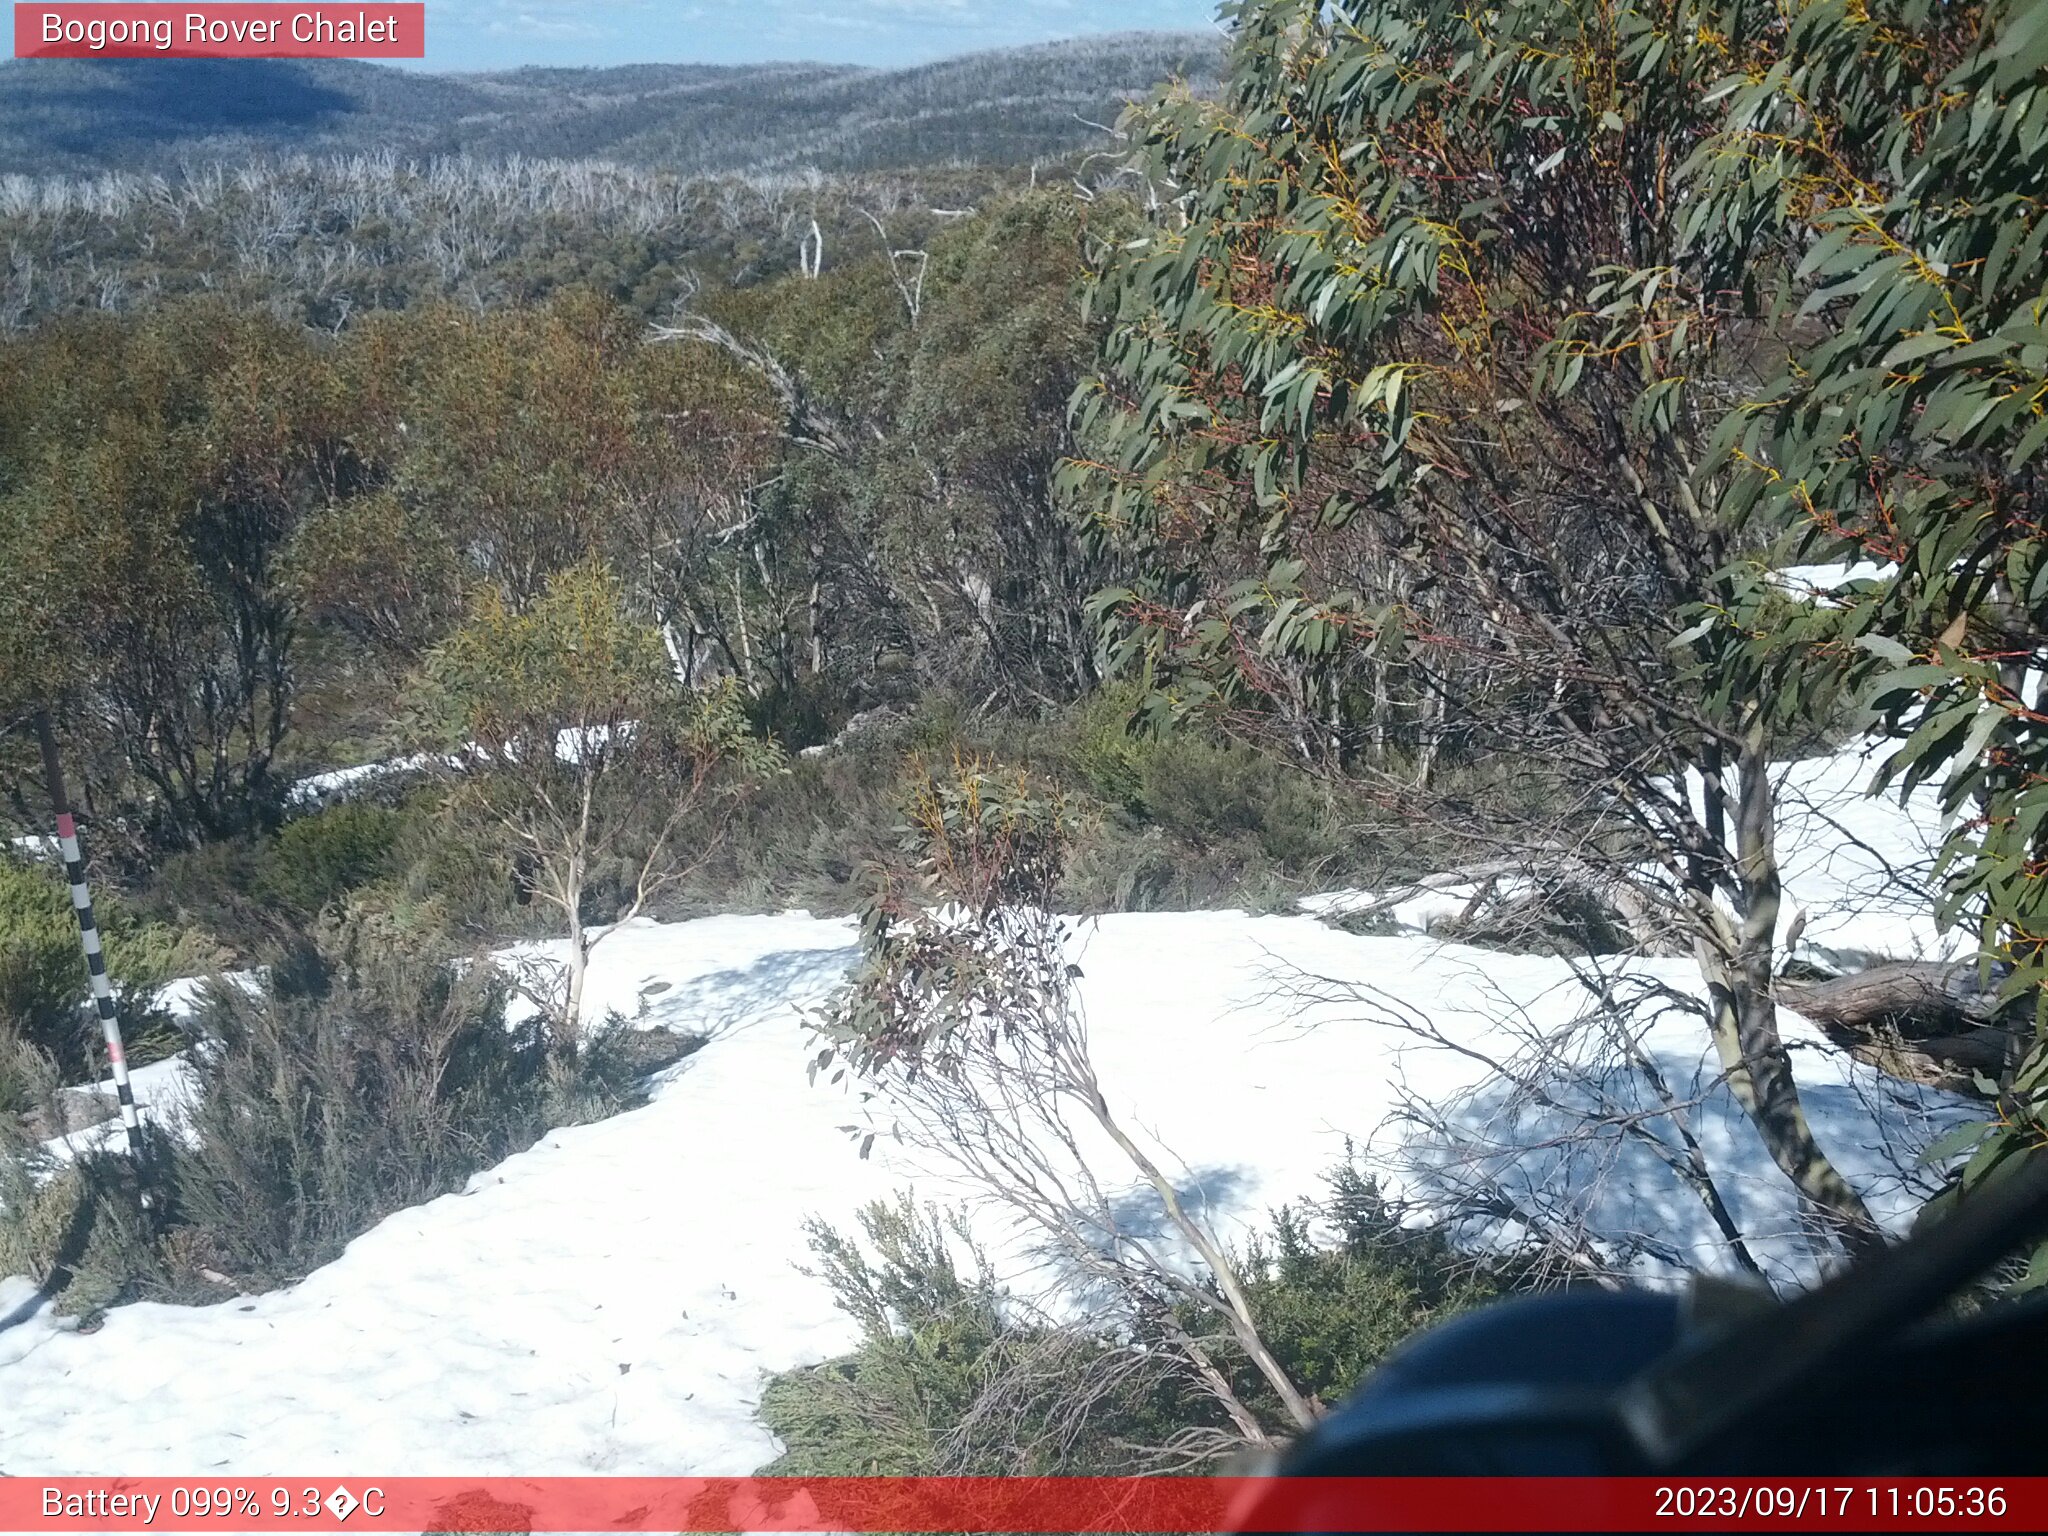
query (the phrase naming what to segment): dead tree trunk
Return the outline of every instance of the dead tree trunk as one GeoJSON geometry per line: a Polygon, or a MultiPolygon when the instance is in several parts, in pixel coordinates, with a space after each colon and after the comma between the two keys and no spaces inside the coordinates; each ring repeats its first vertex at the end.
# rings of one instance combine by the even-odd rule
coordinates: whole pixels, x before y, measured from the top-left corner
{"type": "Polygon", "coordinates": [[[1823,981],[1778,981],[1778,1000],[1808,1019],[1859,1060],[1904,1080],[1975,1094],[1978,1074],[1996,1078],[2024,1047],[2020,1033],[1999,1019],[1996,994],[1985,986],[1976,961],[1898,962],[1823,981]]]}

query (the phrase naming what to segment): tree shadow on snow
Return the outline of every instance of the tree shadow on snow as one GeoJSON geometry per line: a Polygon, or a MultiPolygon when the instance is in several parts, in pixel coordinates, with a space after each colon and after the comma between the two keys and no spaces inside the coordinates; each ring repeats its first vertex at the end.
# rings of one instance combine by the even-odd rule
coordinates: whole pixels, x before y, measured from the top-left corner
{"type": "Polygon", "coordinates": [[[640,990],[640,1025],[701,1037],[709,1042],[822,1002],[858,959],[858,946],[850,945],[833,950],[793,949],[765,954],[743,967],[712,972],[673,985],[652,977],[640,990]]]}
{"type": "MultiPolygon", "coordinates": [[[[1135,1184],[1106,1198],[1106,1221],[1085,1221],[1083,1235],[1090,1248],[1104,1260],[1112,1259],[1120,1245],[1141,1244],[1178,1272],[1191,1278],[1201,1276],[1204,1267],[1177,1230],[1160,1194],[1146,1184],[1135,1184]]],[[[1214,1165],[1189,1170],[1174,1185],[1174,1194],[1187,1214],[1229,1242],[1228,1218],[1234,1215],[1237,1200],[1252,1182],[1250,1171],[1238,1166],[1214,1165]]],[[[1116,1311],[1117,1296],[1112,1286],[1080,1259],[1048,1242],[1034,1247],[1038,1264],[1060,1293],[1089,1312],[1107,1315],[1116,1311]]]]}
{"type": "MultiPolygon", "coordinates": [[[[1609,1071],[1595,1083],[1567,1071],[1541,1084],[1541,1094],[1494,1076],[1447,1100],[1412,1099],[1381,1128],[1375,1161],[1392,1170],[1409,1198],[1449,1219],[1462,1242],[1477,1247],[1504,1246],[1539,1234],[1560,1248],[1599,1253],[1640,1275],[1737,1270],[1732,1247],[1680,1167],[1690,1167],[1685,1136],[1689,1133],[1746,1246],[1777,1286],[1810,1284],[1831,1257],[1831,1246],[1709,1059],[1661,1051],[1652,1053],[1677,1105],[1668,1105],[1627,1070],[1609,1071]]],[[[1932,1192],[1940,1176],[1918,1166],[1918,1153],[1956,1118],[1955,1107],[1937,1094],[1860,1070],[1841,1082],[1813,1075],[1801,1083],[1801,1098],[1823,1148],[1882,1218],[1902,1219],[1932,1192]]]]}

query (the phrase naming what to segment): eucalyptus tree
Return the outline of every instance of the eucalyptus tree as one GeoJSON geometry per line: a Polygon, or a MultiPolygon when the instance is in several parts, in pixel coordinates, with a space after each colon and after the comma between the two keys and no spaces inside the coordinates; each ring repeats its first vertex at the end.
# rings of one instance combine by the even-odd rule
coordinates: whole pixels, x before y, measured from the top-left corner
{"type": "Polygon", "coordinates": [[[301,607],[288,556],[306,522],[375,489],[384,472],[378,392],[342,370],[315,340],[268,318],[206,303],[179,303],[135,324],[84,316],[10,343],[0,357],[0,434],[6,463],[0,489],[0,563],[10,572],[1,693],[50,706],[80,762],[88,808],[122,813],[138,844],[190,845],[273,823],[284,796],[275,768],[301,687],[301,607]]]}
{"type": "Polygon", "coordinates": [[[1153,712],[1209,712],[1269,738],[1314,770],[1355,780],[1538,883],[1575,868],[1630,896],[1637,943],[1691,949],[1706,985],[1706,1021],[1726,1079],[1777,1164],[1852,1254],[1882,1243],[1869,1211],[1808,1127],[1772,994],[1782,905],[1771,767],[1788,723],[1763,697],[1718,685],[1715,626],[1697,617],[1732,602],[1741,569],[1769,534],[1710,453],[1719,423],[1778,367],[1786,343],[1751,275],[1749,245],[1771,237],[1754,223],[1693,241],[1698,201],[1685,170],[1723,128],[1715,93],[1730,69],[1783,34],[1782,7],[1757,0],[1547,0],[1473,8],[1456,0],[1245,0],[1221,100],[1168,95],[1130,120],[1163,203],[1144,236],[1112,254],[1094,300],[1112,326],[1099,375],[1076,399],[1084,448],[1069,483],[1092,534],[1146,573],[1100,601],[1110,655],[1150,680],[1153,712]],[[1544,802],[1478,812],[1433,781],[1444,759],[1542,779],[1544,802]]]}
{"type": "Polygon", "coordinates": [[[703,847],[687,837],[722,768],[766,769],[775,763],[774,747],[754,736],[729,678],[694,691],[678,684],[657,629],[636,613],[622,585],[601,560],[591,559],[554,574],[540,594],[516,609],[493,587],[479,592],[467,617],[429,655],[411,702],[425,745],[447,755],[457,805],[491,829],[504,856],[529,870],[532,894],[553,911],[565,949],[558,987],[541,993],[562,1045],[572,1049],[580,1038],[590,955],[612,925],[633,919],[694,865],[703,847]],[[591,910],[594,885],[609,864],[624,869],[622,901],[600,917],[591,910]]]}
{"type": "Polygon", "coordinates": [[[1080,547],[1054,496],[1054,471],[1071,442],[1064,404],[1093,344],[1072,300],[1092,226],[1113,224],[1120,212],[1085,212],[1067,195],[1042,193],[1006,198],[934,239],[914,263],[900,250],[827,261],[820,275],[705,299],[657,336],[723,352],[763,381],[781,409],[782,455],[729,543],[752,558],[740,598],[751,599],[750,653],[730,658],[765,693],[824,675],[855,696],[899,691],[905,681],[1017,707],[1071,698],[1094,682],[1093,647],[1082,605],[1104,570],[1080,547]]]}
{"type": "MultiPolygon", "coordinates": [[[[1944,848],[1947,917],[1976,926],[1986,967],[2015,1011],[2033,1020],[2032,1044],[1983,1081],[1999,1112],[1951,1144],[1976,1149],[1957,1187],[1966,1191],[2048,1140],[2048,999],[2048,691],[2048,540],[2041,531],[2048,428],[2048,7],[2019,0],[1889,0],[1889,4],[1798,6],[1786,27],[1731,43],[1721,130],[1696,158],[1691,222],[1697,244],[1727,266],[1742,258],[1788,301],[1790,348],[1781,371],[1726,423],[1714,449],[1761,520],[1791,527],[1791,548],[1809,560],[1858,560],[1870,575],[1790,618],[1753,573],[1720,609],[1707,610],[1721,686],[1808,711],[1828,697],[1868,704],[1899,740],[1885,774],[1901,787],[1937,782],[1953,819],[1944,848]]],[[[2048,1249],[2031,1275],[2048,1281],[2048,1249]]]]}

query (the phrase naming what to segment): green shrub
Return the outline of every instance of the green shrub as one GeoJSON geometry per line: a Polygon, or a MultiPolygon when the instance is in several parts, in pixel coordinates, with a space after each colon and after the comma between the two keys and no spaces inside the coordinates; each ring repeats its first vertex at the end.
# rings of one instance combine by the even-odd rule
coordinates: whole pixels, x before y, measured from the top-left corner
{"type": "MultiPolygon", "coordinates": [[[[1037,1321],[986,1279],[986,1265],[961,1228],[904,1199],[869,1206],[859,1217],[867,1247],[821,1223],[810,1228],[818,1275],[861,1333],[850,1355],[773,1378],[763,1393],[762,1419],[787,1447],[769,1473],[816,1476],[1110,1473],[1158,1466],[1149,1453],[1188,1430],[1223,1431],[1215,1398],[1169,1373],[1137,1339],[1037,1321]],[[975,1260],[974,1278],[958,1273],[955,1249],[975,1260]]],[[[1531,1283],[1524,1273],[1457,1253],[1436,1230],[1406,1227],[1354,1162],[1333,1173],[1329,1198],[1316,1207],[1284,1210],[1241,1267],[1262,1336],[1301,1390],[1331,1404],[1347,1395],[1405,1338],[1462,1310],[1531,1283]],[[1323,1242],[1312,1237],[1311,1208],[1331,1230],[1323,1242]]],[[[1292,1432],[1255,1371],[1222,1340],[1212,1346],[1242,1396],[1279,1436],[1292,1432]]],[[[1204,1319],[1183,1316],[1181,1324],[1207,1333],[1204,1319]]]]}
{"type": "Polygon", "coordinates": [[[80,1060],[85,1038],[88,981],[75,920],[60,888],[40,873],[9,862],[0,862],[0,1016],[9,1020],[18,1035],[44,1049],[61,1054],[74,1067],[80,1060]]]}
{"type": "MultiPolygon", "coordinates": [[[[946,1445],[973,1407],[989,1365],[1008,1333],[998,1296],[984,1279],[960,1276],[950,1248],[948,1227],[933,1209],[920,1210],[906,1195],[893,1204],[874,1202],[859,1214],[860,1226],[877,1257],[871,1262],[856,1241],[819,1221],[808,1226],[815,1271],[861,1330],[861,1347],[849,1357],[774,1379],[763,1392],[762,1420],[789,1448],[767,1471],[771,1475],[935,1475],[949,1468],[946,1445]]],[[[956,1226],[949,1233],[965,1243],[956,1226]]]]}
{"type": "Polygon", "coordinates": [[[142,898],[157,917],[215,934],[243,965],[263,963],[322,915],[364,901],[432,918],[447,933],[450,952],[490,940],[529,936],[532,925],[516,902],[509,858],[486,831],[448,806],[443,785],[420,784],[400,807],[349,803],[291,822],[274,839],[224,841],[169,856],[153,872],[142,898]]]}
{"type": "MultiPolygon", "coordinates": [[[[60,1311],[92,1313],[127,1288],[133,1275],[156,1273],[133,1162],[126,1155],[82,1148],[69,1160],[48,1153],[41,1144],[61,1110],[54,1067],[28,1047],[29,1058],[22,1070],[30,1079],[35,1119],[0,1111],[0,1276],[22,1276],[57,1295],[60,1311]]],[[[0,1076],[6,1072],[7,1043],[0,1039],[0,1076]]]]}
{"type": "MultiPolygon", "coordinates": [[[[1245,1285],[1263,1337],[1302,1391],[1332,1405],[1350,1394],[1396,1346],[1414,1333],[1469,1308],[1534,1283],[1522,1270],[1459,1254],[1435,1228],[1406,1226],[1385,1201],[1375,1181],[1349,1159],[1331,1175],[1329,1197],[1312,1207],[1285,1208],[1276,1214],[1270,1238],[1254,1245],[1245,1265],[1245,1285]],[[1331,1230],[1329,1240],[1317,1240],[1312,1221],[1319,1215],[1331,1230]]],[[[1263,1385],[1247,1365],[1240,1369],[1242,1391],[1255,1401],[1263,1385]]]]}
{"type": "Polygon", "coordinates": [[[215,1267],[252,1286],[285,1282],[336,1256],[347,1241],[390,1212],[432,1198],[540,1135],[549,1056],[538,1031],[507,1029],[504,980],[485,964],[457,968],[406,953],[357,947],[352,954],[325,954],[309,946],[275,967],[261,994],[230,985],[212,989],[197,1020],[210,1045],[193,1056],[200,1088],[191,1119],[194,1145],[174,1159],[180,1221],[206,1233],[215,1267]]]}
{"type": "Polygon", "coordinates": [[[1031,1321],[988,1280],[986,1262],[959,1222],[903,1196],[893,1203],[873,1202],[858,1217],[871,1259],[858,1241],[820,1222],[808,1228],[817,1275],[860,1329],[860,1343],[850,1355],[772,1378],[763,1391],[761,1419],[787,1448],[764,1474],[799,1476],[1035,1475],[1135,1471],[1124,1437],[1151,1444],[1164,1437],[1183,1403],[1180,1386],[1144,1356],[1119,1350],[1112,1371],[1101,1370],[1112,1343],[1086,1331],[1031,1321]],[[1073,1388],[1086,1377],[1095,1382],[1091,1402],[1077,1402],[1073,1388]],[[955,1250],[972,1262],[972,1274],[960,1273],[955,1250]]]}
{"type": "Polygon", "coordinates": [[[412,797],[404,807],[401,871],[386,885],[393,893],[417,907],[430,903],[450,931],[472,942],[487,942],[509,937],[533,937],[551,929],[547,914],[519,901],[512,850],[502,844],[502,833],[464,812],[443,786],[429,786],[412,797]]]}
{"type": "Polygon", "coordinates": [[[0,1275],[23,1275],[55,1296],[58,1313],[90,1319],[115,1302],[140,1294],[166,1300],[215,1300],[221,1292],[195,1274],[166,1265],[164,1196],[160,1188],[145,1209],[138,1165],[122,1151],[84,1150],[63,1162],[21,1143],[0,1146],[0,1275]]]}
{"type": "Polygon", "coordinates": [[[800,907],[827,915],[855,911],[868,893],[872,865],[892,853],[904,793],[915,778],[914,762],[978,757],[1019,764],[1057,785],[1074,803],[1074,843],[1059,901],[1078,913],[1225,906],[1280,907],[1321,880],[1361,880],[1384,863],[1370,833],[1353,830],[1328,792],[1285,764],[1187,732],[1159,742],[1127,734],[1117,695],[1101,693],[1069,712],[1042,720],[975,715],[944,697],[926,701],[909,721],[872,735],[862,733],[822,754],[797,758],[732,815],[704,862],[663,901],[663,916],[800,907]]]}
{"type": "Polygon", "coordinates": [[[212,934],[243,962],[253,958],[284,929],[284,919],[258,891],[262,865],[261,846],[249,839],[230,839],[168,854],[151,870],[135,899],[154,920],[212,934]]]}
{"type": "MultiPolygon", "coordinates": [[[[98,1024],[91,1006],[88,974],[67,889],[54,872],[0,858],[0,1013],[15,1037],[51,1055],[68,1082],[91,1080],[96,1071],[98,1024]]],[[[102,892],[94,907],[133,1065],[144,1065],[183,1043],[154,997],[169,980],[209,969],[219,958],[211,946],[169,925],[142,921],[117,896],[102,892]]]]}
{"type": "Polygon", "coordinates": [[[858,906],[869,866],[890,848],[908,764],[899,735],[859,736],[828,753],[791,759],[785,771],[769,777],[730,811],[702,861],[661,898],[661,916],[675,918],[737,910],[767,911],[801,907],[826,915],[845,914],[858,906]]]}
{"type": "Polygon", "coordinates": [[[1190,909],[1227,903],[1238,885],[1239,867],[1219,870],[1214,860],[1195,860],[1161,828],[1132,824],[1115,816],[1079,817],[1061,891],[1061,906],[1085,913],[1190,909]]]}
{"type": "MultiPolygon", "coordinates": [[[[1441,837],[1360,794],[1345,795],[1272,754],[1206,736],[1193,725],[1155,738],[1127,730],[1135,695],[1112,688],[1041,719],[978,713],[945,696],[928,697],[908,718],[860,732],[823,752],[795,757],[738,801],[722,801],[691,836],[703,857],[657,899],[656,915],[671,920],[717,912],[807,909],[827,916],[854,912],[869,893],[872,867],[892,852],[903,797],[918,759],[981,758],[1019,764],[1055,785],[1072,802],[1073,845],[1058,900],[1080,913],[1230,906],[1282,910],[1305,891],[1337,885],[1384,886],[1440,866],[1441,837]]],[[[351,892],[435,910],[461,945],[536,935],[545,927],[543,913],[519,900],[516,862],[491,831],[449,809],[441,788],[423,784],[398,812],[366,815],[363,831],[392,836],[391,870],[351,892]]],[[[1549,789],[1536,779],[1509,783],[1496,769],[1451,765],[1439,769],[1439,789],[1468,791],[1475,820],[1539,810],[1549,789]]],[[[586,920],[608,922],[625,900],[635,870],[616,858],[594,862],[586,884],[586,920]]],[[[609,791],[659,814],[661,803],[624,779],[609,791]]],[[[324,837],[332,812],[299,825],[324,837]]],[[[761,706],[771,714],[794,705],[783,699],[761,706]]]]}
{"type": "Polygon", "coordinates": [[[392,874],[404,816],[394,810],[371,804],[345,804],[290,822],[264,851],[257,877],[258,892],[307,920],[316,917],[338,899],[392,874]]]}
{"type": "Polygon", "coordinates": [[[14,1124],[42,1107],[58,1091],[57,1067],[47,1054],[22,1037],[11,1019],[0,1017],[0,1140],[14,1124]]]}
{"type": "Polygon", "coordinates": [[[343,804],[291,821],[271,838],[226,840],[167,856],[150,876],[143,899],[159,917],[219,936],[244,962],[255,963],[343,898],[401,874],[400,850],[408,843],[424,843],[431,818],[374,804],[343,804]]]}
{"type": "Polygon", "coordinates": [[[85,1206],[94,1198],[83,1163],[58,1168],[29,1148],[16,1143],[0,1155],[0,1276],[23,1276],[40,1286],[52,1283],[76,1257],[85,1233],[85,1206]]]}
{"type": "Polygon", "coordinates": [[[1288,762],[1245,744],[1212,738],[1192,723],[1159,735],[1137,730],[1141,691],[1121,682],[1106,687],[1074,708],[1053,744],[1073,777],[1108,812],[1099,825],[1079,838],[1070,874],[1076,903],[1090,910],[1215,906],[1281,907],[1313,885],[1378,878],[1386,861],[1370,816],[1288,762]]]}
{"type": "Polygon", "coordinates": [[[1213,743],[1185,733],[1167,736],[1141,757],[1139,764],[1140,793],[1145,817],[1199,848],[1247,840],[1266,860],[1292,871],[1307,872],[1347,851],[1344,837],[1331,826],[1335,813],[1326,790],[1296,768],[1241,743],[1213,743]]]}
{"type": "Polygon", "coordinates": [[[558,1051],[551,1067],[542,1113],[549,1129],[593,1123],[640,1102],[645,1080],[692,1055],[706,1043],[704,1036],[657,1028],[642,1028],[613,1013],[594,1027],[587,1028],[569,1056],[558,1051]]]}
{"type": "Polygon", "coordinates": [[[507,1027],[505,980],[486,963],[451,966],[440,958],[439,934],[409,935],[381,923],[379,914],[357,914],[278,959],[260,992],[226,984],[210,990],[195,1020],[205,1040],[191,1056],[197,1086],[186,1145],[152,1141],[152,1208],[144,1217],[126,1158],[86,1158],[60,1169],[20,1135],[0,1159],[0,1269],[41,1278],[63,1268],[62,1308],[86,1314],[127,1299],[191,1300],[288,1283],[336,1257],[349,1241],[392,1212],[458,1189],[475,1173],[530,1145],[553,1127],[608,1116],[636,1101],[641,1080],[701,1043],[661,1031],[640,1034],[613,1020],[572,1049],[548,1039],[538,1025],[507,1027]]]}
{"type": "Polygon", "coordinates": [[[1113,684],[1088,697],[1073,713],[1071,755],[1074,766],[1088,791],[1104,804],[1140,816],[1145,814],[1144,763],[1156,746],[1133,733],[1132,726],[1142,690],[1128,684],[1113,684]]]}

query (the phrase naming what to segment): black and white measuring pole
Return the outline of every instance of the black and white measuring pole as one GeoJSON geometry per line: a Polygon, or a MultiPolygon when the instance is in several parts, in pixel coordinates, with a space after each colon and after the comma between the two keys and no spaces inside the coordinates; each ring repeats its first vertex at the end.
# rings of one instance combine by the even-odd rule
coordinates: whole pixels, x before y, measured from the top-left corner
{"type": "Polygon", "coordinates": [[[118,1101],[126,1150],[131,1158],[139,1155],[141,1142],[139,1117],[133,1094],[118,1013],[107,970],[74,819],[70,809],[54,737],[46,713],[38,711],[36,718],[48,789],[56,819],[60,847],[90,979],[91,993],[102,1029],[118,1101]]]}

